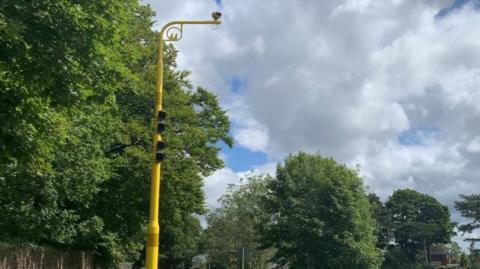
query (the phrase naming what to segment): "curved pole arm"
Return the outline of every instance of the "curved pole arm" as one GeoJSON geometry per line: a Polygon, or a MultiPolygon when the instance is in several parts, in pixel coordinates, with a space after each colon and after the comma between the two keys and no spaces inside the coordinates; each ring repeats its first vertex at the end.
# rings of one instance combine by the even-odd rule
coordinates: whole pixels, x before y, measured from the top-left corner
{"type": "Polygon", "coordinates": [[[163,62],[164,46],[164,42],[175,42],[180,40],[183,36],[183,25],[201,25],[199,24],[208,25],[219,25],[222,23],[218,18],[213,20],[203,20],[195,21],[197,20],[187,21],[172,21],[165,24],[162,28],[159,34],[159,42],[157,60],[157,82],[156,107],[155,111],[161,110],[162,106],[162,97],[163,75],[163,62]]]}
{"type": "Polygon", "coordinates": [[[183,30],[183,25],[190,24],[204,24],[217,25],[221,24],[221,21],[217,20],[209,20],[207,21],[172,21],[168,23],[163,26],[160,32],[160,41],[177,41],[181,39],[182,38],[183,30]],[[172,30],[177,32],[171,32],[172,30]]]}

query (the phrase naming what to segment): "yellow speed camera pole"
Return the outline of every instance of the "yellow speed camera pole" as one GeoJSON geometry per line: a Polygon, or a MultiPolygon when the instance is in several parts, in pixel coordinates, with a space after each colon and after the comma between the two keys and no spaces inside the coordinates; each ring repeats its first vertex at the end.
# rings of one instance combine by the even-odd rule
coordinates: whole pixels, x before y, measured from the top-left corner
{"type": "Polygon", "coordinates": [[[212,13],[213,20],[205,21],[173,21],[164,25],[160,32],[157,68],[156,97],[154,118],[155,116],[156,131],[153,137],[152,154],[151,183],[150,209],[149,218],[147,242],[146,269],[158,269],[159,241],[159,234],[160,230],[158,217],[159,215],[160,188],[161,163],[164,158],[162,151],[165,145],[161,138],[161,134],[165,128],[164,120],[166,115],[162,108],[163,82],[163,56],[164,42],[170,41],[173,42],[178,41],[182,38],[183,30],[183,26],[189,24],[203,24],[220,25],[221,12],[212,13]]]}

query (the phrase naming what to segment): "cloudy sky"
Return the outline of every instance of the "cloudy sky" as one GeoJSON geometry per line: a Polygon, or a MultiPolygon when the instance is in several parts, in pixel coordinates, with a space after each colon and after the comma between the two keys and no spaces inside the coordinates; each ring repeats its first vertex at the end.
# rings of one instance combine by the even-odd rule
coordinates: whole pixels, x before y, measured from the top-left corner
{"type": "Polygon", "coordinates": [[[351,167],[359,166],[369,190],[385,199],[397,188],[411,188],[432,195],[450,207],[455,220],[462,221],[452,207],[459,194],[480,193],[480,1],[452,0],[219,0],[146,0],[157,13],[158,27],[173,19],[209,19],[211,11],[218,10],[223,13],[222,24],[217,30],[210,26],[185,26],[183,39],[175,45],[180,51],[178,68],[192,70],[191,79],[194,85],[206,87],[215,92],[232,120],[232,134],[236,141],[233,149],[223,148],[222,154],[227,166],[206,179],[207,206],[213,207],[228,183],[237,183],[248,171],[274,172],[276,166],[287,154],[301,150],[333,157],[351,167]]]}

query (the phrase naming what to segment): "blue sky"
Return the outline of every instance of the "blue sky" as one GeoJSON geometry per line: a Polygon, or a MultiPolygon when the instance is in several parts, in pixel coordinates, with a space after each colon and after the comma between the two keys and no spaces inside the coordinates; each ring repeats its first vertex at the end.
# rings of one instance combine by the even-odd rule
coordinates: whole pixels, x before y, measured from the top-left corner
{"type": "Polygon", "coordinates": [[[443,17],[450,13],[463,7],[467,4],[472,4],[477,7],[479,7],[480,5],[480,1],[478,0],[454,0],[452,4],[442,9],[438,12],[437,17],[443,17]]]}
{"type": "Polygon", "coordinates": [[[407,130],[400,133],[398,137],[398,141],[401,145],[408,146],[417,146],[424,145],[425,142],[430,140],[436,136],[439,132],[438,128],[427,126],[421,126],[419,127],[411,128],[407,130]]]}
{"type": "MultiPolygon", "coordinates": [[[[221,154],[224,158],[227,167],[231,169],[235,172],[242,172],[257,168],[258,167],[267,162],[267,154],[263,152],[250,150],[237,143],[235,143],[233,147],[229,149],[225,144],[221,143],[221,154]]],[[[234,95],[234,96],[238,96],[240,94],[244,94],[247,89],[247,83],[246,79],[239,76],[232,76],[226,79],[227,85],[234,95]]],[[[230,134],[232,136],[234,136],[233,132],[241,127],[235,122],[232,122],[230,134]]],[[[220,2],[219,0],[216,1],[220,2]]]]}
{"type": "Polygon", "coordinates": [[[238,76],[233,76],[229,79],[228,83],[232,92],[237,94],[241,91],[246,90],[247,84],[246,79],[242,78],[238,76]]]}
{"type": "Polygon", "coordinates": [[[224,158],[226,166],[233,170],[235,172],[242,172],[250,170],[259,167],[267,161],[267,155],[262,152],[255,152],[247,149],[237,144],[235,144],[230,150],[226,145],[222,144],[221,149],[221,154],[224,158]]]}

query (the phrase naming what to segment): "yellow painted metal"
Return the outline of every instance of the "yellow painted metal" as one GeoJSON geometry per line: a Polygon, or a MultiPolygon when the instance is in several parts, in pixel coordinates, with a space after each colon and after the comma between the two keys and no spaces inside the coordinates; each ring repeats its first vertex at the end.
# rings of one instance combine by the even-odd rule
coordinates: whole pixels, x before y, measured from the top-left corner
{"type": "MultiPolygon", "coordinates": [[[[159,243],[159,236],[160,232],[159,219],[159,211],[161,172],[161,162],[156,161],[156,146],[158,141],[162,141],[161,134],[157,132],[153,135],[152,146],[152,157],[151,180],[150,209],[147,240],[146,269],[158,269],[159,243]]],[[[158,123],[158,112],[162,110],[163,88],[163,67],[164,41],[177,41],[181,39],[183,31],[183,25],[190,24],[207,24],[218,25],[222,22],[218,20],[213,20],[211,21],[173,21],[166,24],[163,27],[160,32],[157,67],[156,95],[155,110],[155,123],[158,123]]]]}

